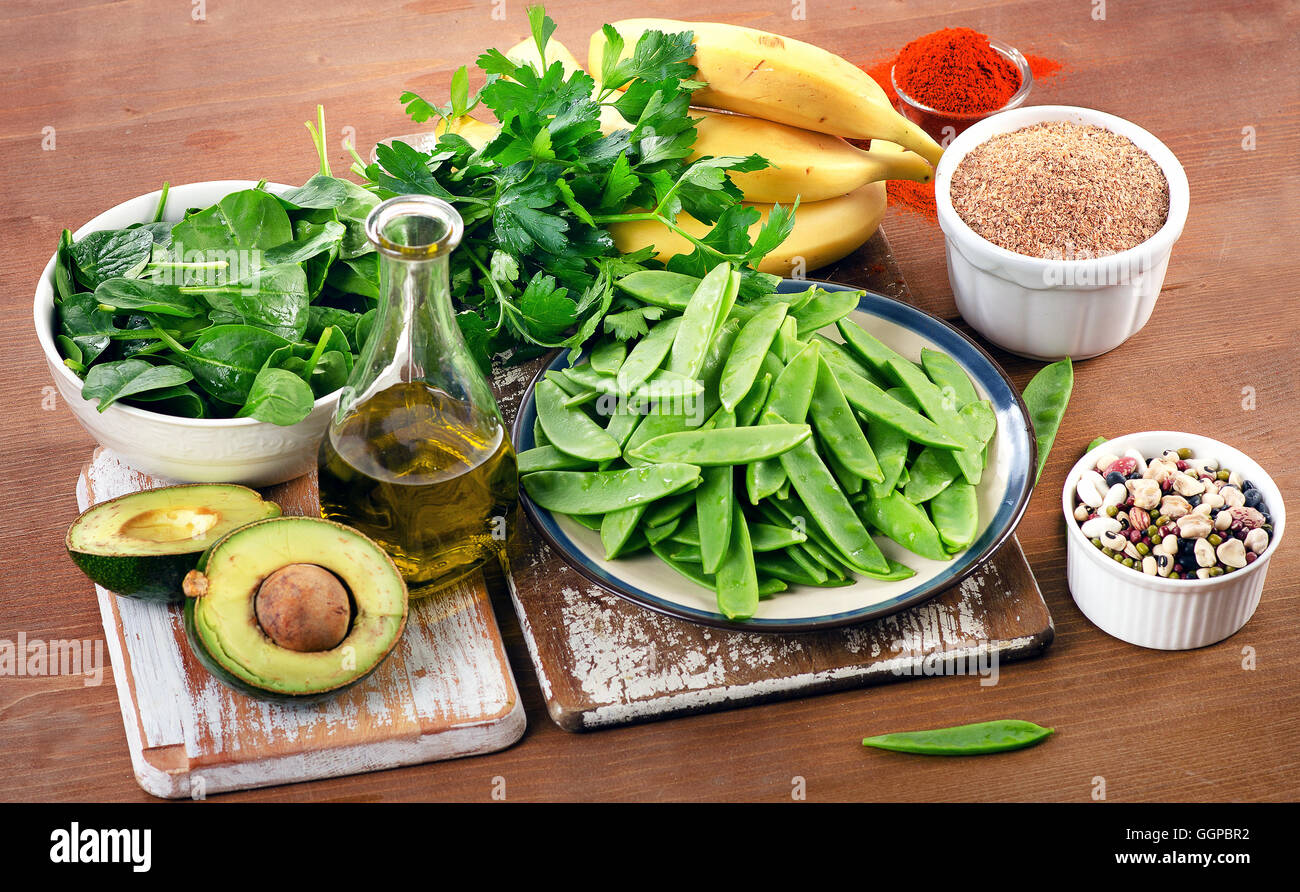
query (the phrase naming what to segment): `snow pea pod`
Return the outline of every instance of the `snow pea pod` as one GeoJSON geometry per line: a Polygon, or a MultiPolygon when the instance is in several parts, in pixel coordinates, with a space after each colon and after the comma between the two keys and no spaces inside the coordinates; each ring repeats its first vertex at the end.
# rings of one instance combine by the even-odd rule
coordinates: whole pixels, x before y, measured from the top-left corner
{"type": "Polygon", "coordinates": [[[563,407],[568,408],[579,407],[591,402],[598,398],[599,394],[596,390],[585,390],[575,394],[565,397],[563,401],[563,407]]]}
{"type": "MultiPolygon", "coordinates": [[[[645,526],[661,526],[675,520],[693,508],[695,504],[694,491],[700,483],[700,477],[689,484],[681,491],[659,501],[647,510],[644,520],[645,526]]],[[[663,465],[647,465],[643,467],[660,467],[663,465]]]]}
{"type": "Polygon", "coordinates": [[[568,396],[578,395],[588,390],[592,389],[572,376],[574,369],[566,369],[560,370],[548,369],[544,374],[544,379],[551,382],[557,386],[568,396]]]}
{"type": "Polygon", "coordinates": [[[824,574],[818,577],[811,574],[786,554],[782,553],[756,555],[755,561],[758,571],[768,576],[781,579],[792,583],[812,586],[816,586],[825,582],[827,578],[824,574]]]}
{"type": "Polygon", "coordinates": [[[884,498],[870,498],[858,503],[864,521],[894,541],[920,556],[945,562],[950,557],[943,547],[939,534],[923,510],[910,502],[900,492],[893,492],[884,498]]]}
{"type": "Polygon", "coordinates": [[[851,405],[871,422],[889,426],[901,431],[910,439],[923,444],[951,450],[959,449],[963,445],[929,419],[895,399],[886,395],[885,391],[866,379],[842,367],[832,364],[831,368],[843,394],[851,405]]]}
{"type": "Polygon", "coordinates": [[[735,411],[737,425],[744,427],[750,426],[758,416],[767,400],[773,380],[773,376],[764,372],[762,376],[757,380],[743,399],[736,404],[735,411]]]}
{"type": "Polygon", "coordinates": [[[921,351],[921,361],[924,371],[949,401],[955,409],[959,410],[969,404],[978,400],[978,396],[969,377],[959,364],[947,354],[923,347],[921,351]]]}
{"type": "Polygon", "coordinates": [[[733,509],[732,531],[730,544],[716,574],[718,608],[728,619],[745,619],[753,616],[759,601],[757,573],[748,530],[740,505],[735,503],[733,509]]]}
{"type": "Polygon", "coordinates": [[[777,551],[807,541],[807,535],[787,526],[762,523],[751,523],[750,529],[751,546],[755,553],[777,551]]]}
{"type": "Polygon", "coordinates": [[[609,340],[599,344],[592,350],[590,360],[592,368],[603,374],[612,376],[617,374],[628,353],[626,341],[609,340]]]}
{"type": "Polygon", "coordinates": [[[774,303],[757,312],[740,330],[722,372],[720,383],[720,398],[723,406],[729,410],[734,410],[738,404],[750,391],[779,328],[786,317],[786,304],[774,303]]]}
{"type": "MultiPolygon", "coordinates": [[[[819,348],[815,343],[806,345],[785,367],[774,382],[765,408],[759,419],[759,426],[775,423],[772,419],[779,418],[791,423],[803,423],[807,416],[819,366],[819,348]]],[[[747,493],[752,504],[777,492],[786,478],[786,470],[777,460],[771,459],[746,465],[745,480],[747,493]]]]}
{"type": "MultiPolygon", "coordinates": [[[[687,430],[688,418],[684,411],[667,411],[661,406],[656,406],[654,410],[643,416],[636,428],[623,444],[623,453],[630,453],[640,444],[662,434],[677,432],[687,430]]],[[[638,460],[630,458],[627,462],[632,465],[644,464],[638,460]]]]}
{"type": "Polygon", "coordinates": [[[887,557],[889,568],[885,573],[875,573],[867,572],[863,574],[875,580],[886,581],[899,581],[910,578],[915,575],[915,570],[901,563],[887,557]]]}
{"type": "Polygon", "coordinates": [[[761,511],[770,506],[770,513],[764,512],[767,517],[779,526],[782,519],[793,529],[805,532],[807,540],[799,544],[798,549],[836,578],[846,578],[856,571],[839,552],[797,496],[782,500],[769,500],[759,506],[761,511]]]}
{"type": "Polygon", "coordinates": [[[571,470],[584,468],[592,464],[587,460],[576,457],[563,452],[552,446],[546,445],[524,450],[517,454],[518,473],[523,474],[544,470],[571,470]]]}
{"type": "Polygon", "coordinates": [[[700,279],[692,276],[660,270],[644,270],[629,274],[618,280],[617,285],[625,292],[646,304],[681,311],[685,309],[692,295],[700,283],[700,279]]]}
{"type": "MultiPolygon", "coordinates": [[[[872,483],[870,489],[872,497],[883,498],[897,487],[905,470],[909,451],[910,441],[906,434],[894,427],[879,423],[869,423],[866,432],[870,444],[882,469],[883,480],[879,483],[872,483]]],[[[891,388],[885,393],[889,398],[893,398],[911,408],[915,408],[915,404],[907,393],[900,388],[891,388]]]]}
{"type": "Polygon", "coordinates": [[[979,447],[959,415],[952,399],[939,389],[916,365],[902,357],[894,357],[889,361],[889,366],[903,386],[912,394],[924,414],[934,421],[944,433],[959,444],[961,448],[953,451],[953,457],[966,481],[977,485],[981,478],[983,466],[979,447]]]}
{"type": "Polygon", "coordinates": [[[949,486],[959,476],[960,471],[948,452],[927,447],[921,451],[908,469],[910,477],[903,489],[904,496],[914,504],[920,504],[935,497],[949,486]]]}
{"type": "Polygon", "coordinates": [[[622,364],[616,376],[617,391],[620,395],[627,396],[655,372],[659,369],[669,352],[681,321],[681,316],[675,316],[656,325],[634,346],[622,364]]]}
{"type": "Polygon", "coordinates": [[[828,466],[846,494],[853,495],[861,492],[865,482],[862,478],[844,466],[833,453],[827,452],[825,458],[828,466]]]}
{"type": "Polygon", "coordinates": [[[683,396],[690,397],[700,394],[704,387],[699,381],[664,370],[657,370],[626,393],[619,392],[620,385],[616,377],[600,373],[592,365],[585,364],[564,370],[564,375],[574,384],[595,392],[627,396],[634,403],[646,400],[683,396]]]}
{"type": "Polygon", "coordinates": [[[611,560],[620,555],[628,544],[648,505],[642,504],[614,510],[604,514],[600,526],[600,533],[606,559],[611,560]]]}
{"type": "Polygon", "coordinates": [[[981,446],[981,460],[983,465],[987,467],[991,440],[997,429],[997,420],[995,412],[988,400],[980,400],[963,406],[959,413],[968,428],[981,446]]]}
{"type": "Polygon", "coordinates": [[[687,414],[687,427],[697,427],[703,419],[711,417],[721,406],[719,395],[719,382],[726,359],[729,355],[740,328],[740,323],[734,319],[727,319],[714,335],[707,352],[698,377],[704,392],[700,397],[682,401],[683,409],[687,414]]]}
{"type": "Polygon", "coordinates": [[[887,562],[830,472],[820,458],[811,442],[806,441],[780,456],[780,460],[793,486],[812,518],[851,566],[858,569],[880,572],[888,570],[887,562]]]}
{"type": "Polygon", "coordinates": [[[681,463],[668,463],[608,471],[540,471],[522,477],[521,482],[530,498],[543,509],[566,514],[603,514],[635,505],[651,502],[693,486],[698,482],[700,470],[697,466],[681,463]]]}
{"type": "Polygon", "coordinates": [[[818,288],[808,302],[791,313],[798,323],[798,338],[805,339],[821,329],[837,322],[856,309],[864,291],[826,291],[818,288]]]}
{"type": "Polygon", "coordinates": [[[893,733],[864,738],[862,745],[899,752],[932,755],[975,755],[1011,751],[1035,745],[1054,733],[1054,729],[1021,720],[996,720],[992,721],[922,731],[893,733]]]}
{"type": "Polygon", "coordinates": [[[672,542],[680,544],[698,546],[699,542],[698,514],[687,515],[670,538],[672,542]]]}
{"type": "Polygon", "coordinates": [[[637,428],[641,420],[641,414],[621,403],[609,418],[605,428],[606,433],[619,444],[620,448],[624,447],[631,435],[637,428]]]}
{"type": "Polygon", "coordinates": [[[889,385],[883,383],[877,375],[858,359],[856,355],[841,342],[835,341],[824,335],[818,334],[813,337],[820,345],[822,355],[827,361],[840,366],[861,376],[882,389],[887,389],[889,385]]]}
{"type": "Polygon", "coordinates": [[[811,428],[805,424],[770,424],[770,425],[741,428],[731,427],[708,430],[692,430],[659,436],[647,441],[628,451],[628,457],[650,462],[679,461],[707,467],[742,465],[774,458],[805,441],[811,436],[811,428]]]}
{"type": "Polygon", "coordinates": [[[535,391],[535,402],[537,415],[551,445],[571,455],[597,462],[618,457],[621,451],[617,442],[580,409],[564,406],[565,392],[556,383],[547,379],[538,382],[535,391]]]}
{"type": "Polygon", "coordinates": [[[846,468],[859,478],[876,482],[883,482],[884,476],[867,438],[835,379],[832,369],[825,359],[819,357],[819,364],[810,404],[810,415],[819,437],[829,453],[846,468]]]}
{"type": "Polygon", "coordinates": [[[1035,481],[1040,476],[1066,410],[1073,386],[1073,373],[1071,360],[1067,358],[1043,367],[1031,380],[1021,395],[1029,412],[1036,439],[1038,458],[1035,481]]]}
{"type": "Polygon", "coordinates": [[[641,531],[644,533],[649,544],[657,544],[669,538],[680,523],[680,517],[676,517],[663,524],[656,526],[649,526],[643,527],[641,531]]]}
{"type": "MultiPolygon", "coordinates": [[[[725,555],[732,536],[735,501],[734,477],[732,466],[738,462],[728,461],[717,467],[706,467],[702,472],[702,482],[695,492],[695,508],[702,567],[705,572],[716,574],[725,555]]],[[[713,430],[666,435],[647,442],[643,448],[648,449],[673,437],[701,438],[757,430],[753,428],[736,429],[734,415],[727,413],[713,420],[713,430]]],[[[692,453],[689,445],[680,447],[686,454],[692,453]]]]}
{"type": "Polygon", "coordinates": [[[729,264],[723,263],[715,267],[700,282],[683,312],[669,355],[667,370],[692,378],[699,375],[713,335],[725,317],[720,311],[727,302],[727,292],[731,289],[733,272],[729,264]]]}
{"type": "Polygon", "coordinates": [[[964,481],[958,479],[934,497],[930,502],[929,508],[934,525],[948,552],[954,552],[966,548],[974,540],[979,520],[978,503],[975,488],[964,481]]]}
{"type": "Polygon", "coordinates": [[[901,356],[884,344],[851,319],[841,319],[836,325],[849,349],[871,369],[884,379],[892,379],[892,373],[889,367],[889,359],[901,356]]]}

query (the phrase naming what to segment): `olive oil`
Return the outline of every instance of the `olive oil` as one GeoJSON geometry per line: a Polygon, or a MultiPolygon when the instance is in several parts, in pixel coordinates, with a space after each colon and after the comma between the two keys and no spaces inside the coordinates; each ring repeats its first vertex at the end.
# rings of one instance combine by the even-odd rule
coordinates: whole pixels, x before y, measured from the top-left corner
{"type": "Polygon", "coordinates": [[[424,595],[475,569],[500,552],[513,530],[518,483],[516,457],[501,421],[420,382],[395,383],[357,406],[356,411],[333,427],[322,443],[318,470],[322,516],[353,526],[380,544],[387,551],[406,580],[413,598],[424,595]]]}
{"type": "Polygon", "coordinates": [[[452,309],[448,262],[463,233],[463,222],[452,205],[432,196],[406,195],[385,200],[372,211],[366,222],[367,237],[379,256],[379,297],[371,330],[339,396],[338,408],[319,449],[318,476],[322,516],[358,528],[386,550],[405,579],[411,598],[430,594],[502,552],[512,530],[518,489],[517,462],[486,375],[469,352],[452,309]]]}

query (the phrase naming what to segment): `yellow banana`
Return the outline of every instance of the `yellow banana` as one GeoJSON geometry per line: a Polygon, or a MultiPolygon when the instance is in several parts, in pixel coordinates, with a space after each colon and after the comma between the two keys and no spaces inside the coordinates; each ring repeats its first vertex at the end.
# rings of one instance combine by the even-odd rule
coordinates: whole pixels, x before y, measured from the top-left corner
{"type": "Polygon", "coordinates": [[[472,117],[465,115],[448,124],[439,123],[436,133],[440,135],[450,132],[461,136],[476,149],[480,149],[494,138],[498,131],[498,125],[486,123],[472,117]]]}
{"type": "MultiPolygon", "coordinates": [[[[630,54],[641,34],[649,29],[667,32],[693,31],[696,52],[691,61],[697,69],[697,78],[708,84],[693,95],[696,103],[842,137],[893,141],[921,155],[934,166],[944,151],[929,135],[890,106],[879,87],[868,74],[844,59],[822,48],[767,32],[727,24],[686,22],[641,17],[612,23],[625,42],[625,53],[630,54]]],[[[594,70],[600,70],[605,42],[602,30],[591,36],[588,61],[594,70]]]]}
{"type": "Polygon", "coordinates": [[[746,201],[789,204],[798,198],[805,203],[818,202],[848,193],[867,183],[891,179],[905,179],[928,183],[933,177],[933,168],[917,154],[900,150],[889,152],[860,150],[840,138],[753,117],[692,108],[691,117],[700,117],[692,159],[707,156],[743,156],[757,152],[773,166],[762,170],[744,173],[731,172],[731,179],[742,191],[746,201]]]}
{"type": "MultiPolygon", "coordinates": [[[[841,259],[865,243],[877,230],[886,209],[886,190],[883,182],[873,182],[839,197],[799,204],[791,233],[783,243],[759,263],[758,270],[784,276],[798,276],[841,259]]],[[[695,245],[655,220],[611,223],[609,229],[619,252],[629,253],[654,244],[658,259],[665,261],[673,255],[693,252],[695,245]]],[[[706,235],[711,228],[683,212],[677,218],[678,226],[696,238],[706,235]]],[[[772,204],[746,203],[760,210],[763,218],[750,229],[750,238],[754,238],[770,213],[772,204]]]]}

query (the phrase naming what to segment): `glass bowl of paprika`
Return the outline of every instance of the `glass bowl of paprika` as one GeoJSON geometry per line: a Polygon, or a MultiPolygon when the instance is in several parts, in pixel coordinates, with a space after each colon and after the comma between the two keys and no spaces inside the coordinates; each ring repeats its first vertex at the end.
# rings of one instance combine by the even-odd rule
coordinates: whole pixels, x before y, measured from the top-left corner
{"type": "Polygon", "coordinates": [[[912,41],[899,52],[890,72],[892,85],[899,98],[899,112],[922,128],[945,148],[968,127],[994,114],[1019,107],[1025,102],[1033,86],[1031,63],[1015,47],[968,28],[945,28],[912,41]]]}

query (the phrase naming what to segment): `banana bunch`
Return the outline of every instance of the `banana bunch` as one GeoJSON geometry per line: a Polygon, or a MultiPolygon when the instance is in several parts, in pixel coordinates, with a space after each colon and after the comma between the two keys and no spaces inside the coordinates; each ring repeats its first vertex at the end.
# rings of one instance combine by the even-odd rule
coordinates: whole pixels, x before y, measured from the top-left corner
{"type": "MultiPolygon", "coordinates": [[[[700,118],[691,158],[760,155],[771,165],[760,171],[730,174],[733,181],[762,218],[750,231],[753,238],[775,204],[800,202],[790,236],[760,264],[761,271],[794,276],[841,259],[867,241],[877,230],[886,208],[885,180],[897,178],[929,183],[942,149],[922,130],[894,110],[877,82],[856,66],[819,47],[766,32],[731,25],[644,18],[613,22],[630,54],[643,31],[694,32],[696,77],[708,84],[695,92],[691,116],[700,118]],[[845,137],[873,140],[869,152],[848,143],[845,137]]],[[[612,223],[609,228],[620,251],[631,252],[653,244],[660,260],[694,249],[689,242],[657,222],[612,223]]],[[[559,60],[567,73],[582,69],[579,61],[558,40],[550,39],[543,62],[531,37],[508,50],[506,57],[541,70],[559,60]]],[[[493,138],[497,127],[466,116],[448,126],[478,147],[493,138]]],[[[602,30],[591,36],[588,60],[591,71],[600,71],[605,44],[602,30]]],[[[704,236],[711,228],[682,212],[677,225],[694,236],[704,236]]],[[[602,108],[602,129],[607,132],[628,126],[614,108],[602,108]]]]}
{"type": "MultiPolygon", "coordinates": [[[[692,157],[759,154],[772,165],[760,171],[730,174],[749,204],[759,209],[765,221],[773,205],[800,202],[790,236],[760,264],[761,271],[795,276],[839,260],[867,241],[877,230],[886,206],[885,179],[904,179],[929,183],[942,149],[929,135],[894,109],[875,80],[851,63],[817,46],[766,32],[734,25],[641,18],[613,22],[629,54],[644,31],[694,32],[696,78],[707,85],[694,92],[692,116],[701,116],[692,157]],[[869,152],[850,145],[844,138],[872,139],[869,152]]],[[[619,250],[631,251],[653,244],[661,260],[693,247],[658,223],[614,223],[610,228],[619,250]]],[[[588,59],[591,70],[599,70],[606,43],[602,30],[591,36],[588,59]]],[[[709,228],[682,213],[677,224],[693,235],[703,235],[709,228]]]]}

